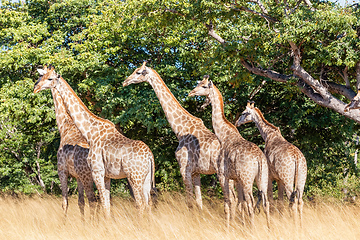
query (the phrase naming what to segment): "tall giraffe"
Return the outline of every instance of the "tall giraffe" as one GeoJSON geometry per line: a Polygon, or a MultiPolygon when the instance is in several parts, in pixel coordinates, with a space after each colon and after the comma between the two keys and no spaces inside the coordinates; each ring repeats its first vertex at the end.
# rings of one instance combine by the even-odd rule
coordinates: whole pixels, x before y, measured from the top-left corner
{"type": "Polygon", "coordinates": [[[224,187],[224,205],[227,223],[229,225],[230,216],[229,211],[231,203],[229,200],[229,180],[232,179],[236,184],[238,192],[238,201],[247,208],[247,212],[250,218],[250,225],[254,226],[254,200],[252,192],[253,184],[255,179],[260,193],[259,197],[263,198],[263,207],[266,215],[268,228],[270,224],[269,213],[269,203],[266,195],[268,184],[268,168],[265,156],[258,146],[246,140],[241,136],[236,127],[225,118],[223,99],[221,93],[211,81],[209,81],[209,76],[205,75],[203,80],[189,93],[189,96],[207,96],[211,103],[212,107],[212,122],[215,133],[221,143],[220,158],[220,164],[218,170],[219,180],[224,187]]]}
{"type": "Polygon", "coordinates": [[[93,179],[99,192],[101,203],[105,212],[106,217],[110,219],[110,178],[114,179],[127,178],[132,189],[136,204],[142,214],[146,205],[151,204],[150,191],[155,187],[154,178],[154,158],[152,153],[148,146],[141,141],[133,140],[127,138],[117,131],[114,124],[91,113],[74,91],[62,77],[56,73],[53,66],[43,68],[37,70],[41,76],[34,86],[34,94],[45,89],[56,89],[59,93],[73,122],[80,132],[84,137],[89,145],[90,149],[87,160],[92,172],[93,179]]]}
{"type": "Polygon", "coordinates": [[[213,174],[217,172],[217,164],[220,147],[220,143],[215,135],[205,127],[202,120],[192,115],[181,106],[159,75],[156,71],[147,66],[145,61],[142,66],[138,68],[124,81],[123,86],[144,82],[148,82],[154,90],[159,100],[168,121],[172,129],[179,140],[179,144],[175,152],[175,156],[180,166],[180,170],[186,189],[187,201],[190,206],[193,198],[193,189],[195,193],[196,204],[202,210],[201,183],[199,174],[213,174]]]}
{"type": "Polygon", "coordinates": [[[77,179],[78,187],[78,204],[83,220],[84,218],[84,190],[89,201],[91,218],[93,217],[95,204],[96,200],[93,189],[93,181],[91,175],[91,170],[86,160],[89,152],[89,147],[85,139],[81,134],[72,121],[71,117],[68,114],[63,101],[56,89],[51,89],[54,102],[57,126],[60,134],[60,145],[58,149],[57,156],[58,175],[60,180],[63,200],[62,207],[66,217],[68,208],[68,188],[67,181],[69,175],[77,179]]]}
{"type": "Polygon", "coordinates": [[[272,181],[275,180],[278,184],[278,197],[281,202],[283,202],[284,189],[290,201],[290,205],[295,216],[295,221],[297,221],[297,213],[296,204],[300,215],[300,226],[302,222],[303,201],[302,199],[307,173],[307,169],[306,160],[301,151],[297,147],[290,143],[282,136],[279,128],[268,122],[258,108],[254,107],[254,103],[248,103],[245,110],[242,113],[236,123],[237,126],[250,122],[254,122],[258,128],[265,142],[265,147],[264,152],[267,158],[269,169],[269,178],[268,195],[272,200],[272,181]]]}

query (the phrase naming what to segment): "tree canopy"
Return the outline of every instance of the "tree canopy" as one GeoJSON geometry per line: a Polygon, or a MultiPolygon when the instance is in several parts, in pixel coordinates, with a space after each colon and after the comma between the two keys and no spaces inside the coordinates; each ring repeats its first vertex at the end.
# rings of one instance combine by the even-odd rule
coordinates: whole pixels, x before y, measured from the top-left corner
{"type": "MultiPolygon", "coordinates": [[[[212,1],[208,0],[190,1],[183,0],[115,1],[70,0],[60,1],[31,0],[24,3],[2,2],[0,9],[0,148],[0,181],[2,189],[29,192],[34,190],[59,193],[56,171],[56,152],[59,141],[50,91],[34,95],[31,90],[37,77],[36,68],[48,63],[55,65],[56,69],[73,88],[92,112],[115,123],[121,132],[129,138],[142,140],[149,145],[155,156],[157,186],[164,190],[175,190],[183,187],[174,153],[177,145],[177,140],[168,124],[157,97],[149,85],[134,85],[123,88],[122,83],[145,59],[149,61],[148,65],[157,71],[178,100],[189,112],[203,119],[206,126],[211,129],[211,109],[200,110],[203,98],[187,98],[187,94],[205,74],[209,74],[224,96],[226,117],[233,123],[244,108],[252,91],[265,80],[264,85],[253,98],[267,120],[280,128],[285,138],[300,148],[308,161],[307,194],[329,193],[334,188],[340,196],[342,188],[356,189],[357,168],[355,160],[357,124],[360,120],[360,112],[356,110],[348,112],[343,111],[346,104],[355,94],[360,82],[359,40],[360,34],[360,7],[358,3],[344,8],[326,0],[309,1],[291,0],[212,1]]],[[[263,147],[264,143],[254,124],[248,124],[239,128],[240,133],[247,139],[263,147]]],[[[201,179],[206,191],[217,194],[219,190],[215,176],[206,176],[201,179]]]]}

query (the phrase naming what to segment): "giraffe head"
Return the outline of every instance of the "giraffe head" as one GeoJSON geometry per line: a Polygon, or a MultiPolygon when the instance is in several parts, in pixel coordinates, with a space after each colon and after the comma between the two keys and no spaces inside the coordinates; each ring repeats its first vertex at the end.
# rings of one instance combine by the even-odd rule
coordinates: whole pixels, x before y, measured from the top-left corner
{"type": "Polygon", "coordinates": [[[146,66],[147,61],[144,61],[143,65],[139,68],[136,69],[123,83],[123,85],[124,87],[129,85],[132,84],[140,83],[145,81],[149,81],[150,77],[150,76],[152,72],[150,68],[146,66]]]}
{"type": "Polygon", "coordinates": [[[346,112],[352,109],[359,109],[360,107],[360,90],[359,88],[357,95],[353,98],[349,104],[345,106],[344,112],[346,112]]]}
{"type": "Polygon", "coordinates": [[[57,81],[60,77],[60,75],[56,73],[54,67],[51,65],[48,66],[44,65],[46,66],[42,69],[37,69],[38,72],[40,76],[39,80],[35,83],[34,88],[34,93],[37,93],[42,90],[47,89],[54,88],[56,85],[58,81],[57,81]]]}
{"type": "Polygon", "coordinates": [[[254,102],[252,101],[248,101],[246,108],[242,113],[242,114],[236,122],[235,126],[237,126],[237,127],[243,124],[253,121],[254,111],[256,111],[254,106],[254,102]]]}
{"type": "Polygon", "coordinates": [[[203,78],[203,80],[199,82],[197,86],[188,94],[189,97],[196,96],[208,96],[210,95],[210,91],[212,87],[212,81],[209,81],[209,75],[205,75],[203,78]]]}

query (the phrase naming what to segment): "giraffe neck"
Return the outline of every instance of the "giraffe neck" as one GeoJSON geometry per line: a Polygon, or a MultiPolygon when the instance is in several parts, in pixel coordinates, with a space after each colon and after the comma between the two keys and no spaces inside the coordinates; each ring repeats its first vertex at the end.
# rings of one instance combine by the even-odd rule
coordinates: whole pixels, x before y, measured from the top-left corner
{"type": "Polygon", "coordinates": [[[191,129],[191,125],[196,121],[201,121],[201,120],[193,116],[181,106],[164,82],[154,69],[152,70],[154,74],[149,78],[151,78],[149,82],[156,94],[159,100],[168,121],[172,129],[178,138],[189,133],[189,129],[191,129]]]}
{"type": "Polygon", "coordinates": [[[71,144],[71,142],[75,142],[72,144],[80,144],[84,145],[86,142],[85,138],[83,137],[73,122],[71,118],[66,109],[64,102],[59,93],[56,89],[51,89],[51,92],[53,97],[55,109],[56,120],[61,140],[61,144],[71,144]],[[68,139],[68,135],[70,138],[72,139],[68,139]]]}
{"type": "Polygon", "coordinates": [[[230,136],[234,136],[239,137],[242,139],[242,137],[235,126],[226,119],[224,113],[224,107],[222,95],[215,85],[214,84],[210,91],[209,97],[211,102],[212,108],[212,122],[215,133],[218,138],[219,138],[220,142],[225,142],[230,136]]]}
{"type": "Polygon", "coordinates": [[[254,119],[254,122],[259,130],[261,135],[265,142],[269,142],[272,139],[276,137],[282,136],[278,128],[271,124],[263,117],[261,112],[259,111],[261,110],[257,110],[253,111],[255,112],[253,119],[254,119]]]}
{"type": "Polygon", "coordinates": [[[98,136],[95,132],[100,130],[99,127],[108,129],[115,128],[114,124],[109,121],[96,116],[92,113],[90,111],[63,78],[60,77],[56,86],[56,90],[58,91],[69,114],[74,124],[91,147],[92,144],[98,136]]]}

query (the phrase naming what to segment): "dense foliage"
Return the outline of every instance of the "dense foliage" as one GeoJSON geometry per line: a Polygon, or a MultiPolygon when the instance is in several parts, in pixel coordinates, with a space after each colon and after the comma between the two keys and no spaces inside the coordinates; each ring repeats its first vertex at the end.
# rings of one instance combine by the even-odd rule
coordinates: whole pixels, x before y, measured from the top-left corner
{"type": "MultiPolygon", "coordinates": [[[[342,8],[328,1],[312,1],[312,6],[304,4],[309,1],[287,1],[286,5],[277,1],[235,1],[136,1],[111,1],[74,0],[60,1],[30,0],[23,4],[2,2],[0,13],[0,182],[1,190],[30,193],[35,191],[59,193],[59,182],[56,172],[56,153],[59,140],[50,91],[34,95],[31,90],[37,77],[36,68],[51,62],[74,89],[89,108],[94,113],[115,123],[122,133],[133,139],[140,139],[150,146],[155,156],[157,187],[163,190],[178,190],[183,187],[178,165],[174,156],[177,140],[168,123],[157,98],[151,87],[147,83],[122,88],[122,81],[146,60],[159,73],[180,103],[191,113],[203,119],[205,124],[211,129],[211,110],[199,111],[203,98],[188,98],[187,94],[205,74],[209,74],[224,96],[226,117],[233,123],[244,108],[251,92],[265,79],[267,83],[253,99],[268,120],[281,129],[284,137],[302,150],[308,162],[307,196],[322,194],[344,197],[344,189],[351,195],[357,195],[357,168],[354,162],[357,128],[354,115],[343,116],[332,106],[324,107],[326,101],[320,99],[321,88],[316,88],[291,71],[295,62],[294,54],[301,47],[301,67],[324,85],[328,84],[328,89],[339,102],[356,95],[351,88],[360,78],[356,71],[359,57],[360,11],[358,5],[342,8]],[[214,38],[214,29],[226,42],[214,38]],[[262,4],[270,10],[265,12],[261,9],[262,4]]],[[[241,135],[263,147],[264,143],[254,124],[248,124],[239,128],[241,135]]],[[[220,191],[215,176],[203,176],[202,181],[204,193],[219,195],[220,191]]],[[[114,192],[123,188],[123,182],[113,181],[114,192]]]]}

